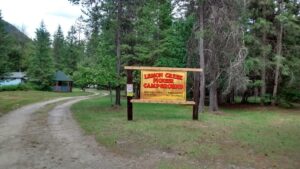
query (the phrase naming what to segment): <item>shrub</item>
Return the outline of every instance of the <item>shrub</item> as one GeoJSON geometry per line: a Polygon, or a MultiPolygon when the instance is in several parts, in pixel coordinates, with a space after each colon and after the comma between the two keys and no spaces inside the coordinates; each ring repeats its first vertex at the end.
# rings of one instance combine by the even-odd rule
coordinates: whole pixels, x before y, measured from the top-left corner
{"type": "Polygon", "coordinates": [[[0,92],[3,91],[21,91],[33,89],[28,85],[26,84],[21,84],[19,85],[14,85],[4,86],[0,86],[0,92]]]}
{"type": "Polygon", "coordinates": [[[280,95],[281,97],[285,98],[285,99],[293,102],[300,101],[300,92],[299,90],[287,89],[283,91],[280,95]]]}
{"type": "Polygon", "coordinates": [[[288,108],[293,107],[292,101],[293,102],[299,102],[300,100],[300,91],[296,89],[286,89],[281,92],[280,93],[279,97],[278,98],[278,102],[279,106],[285,107],[288,108]]]}

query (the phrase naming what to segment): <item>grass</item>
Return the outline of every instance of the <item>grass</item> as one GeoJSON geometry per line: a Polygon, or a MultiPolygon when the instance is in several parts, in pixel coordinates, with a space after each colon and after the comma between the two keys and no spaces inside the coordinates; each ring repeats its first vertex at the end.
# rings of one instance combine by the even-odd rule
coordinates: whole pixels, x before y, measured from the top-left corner
{"type": "Polygon", "coordinates": [[[224,114],[218,115],[207,113],[201,114],[200,121],[192,121],[192,106],[147,104],[134,104],[134,121],[129,123],[126,119],[126,106],[119,108],[111,107],[109,97],[105,97],[82,101],[74,105],[72,109],[74,116],[87,134],[95,135],[98,142],[111,150],[111,151],[124,156],[140,156],[156,150],[162,153],[164,152],[175,156],[173,159],[163,158],[156,164],[157,168],[200,168],[229,168],[233,166],[260,168],[300,168],[300,110],[290,110],[276,108],[260,107],[249,107],[236,109],[232,108],[223,109],[224,114]]]}
{"type": "Polygon", "coordinates": [[[0,116],[10,111],[18,108],[25,105],[36,102],[47,100],[60,97],[65,97],[76,96],[87,95],[91,93],[89,93],[80,91],[79,89],[75,89],[72,93],[58,93],[54,92],[34,91],[10,91],[0,92],[0,116]]]}

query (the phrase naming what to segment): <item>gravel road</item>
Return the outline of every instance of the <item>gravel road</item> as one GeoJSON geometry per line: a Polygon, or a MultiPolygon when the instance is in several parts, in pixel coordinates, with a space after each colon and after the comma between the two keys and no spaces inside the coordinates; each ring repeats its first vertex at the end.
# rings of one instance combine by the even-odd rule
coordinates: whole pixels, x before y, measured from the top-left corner
{"type": "Polygon", "coordinates": [[[70,106],[75,103],[90,97],[88,96],[78,96],[80,97],[62,98],[29,105],[11,112],[0,118],[0,169],[107,169],[122,168],[126,169],[131,168],[156,168],[157,163],[161,158],[167,155],[157,152],[146,154],[140,157],[124,157],[113,153],[98,144],[93,137],[84,135],[82,131],[74,120],[70,111],[70,106]],[[43,107],[55,103],[54,107],[46,112],[43,112],[43,107]]]}

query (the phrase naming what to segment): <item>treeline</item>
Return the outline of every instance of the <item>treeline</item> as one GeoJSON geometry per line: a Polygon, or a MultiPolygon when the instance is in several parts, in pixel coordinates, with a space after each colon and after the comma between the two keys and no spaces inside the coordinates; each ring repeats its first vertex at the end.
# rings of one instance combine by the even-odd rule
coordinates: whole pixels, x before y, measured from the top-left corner
{"type": "Polygon", "coordinates": [[[15,72],[19,71],[26,72],[28,77],[28,87],[40,90],[50,90],[53,84],[54,72],[60,70],[72,76],[75,70],[76,72],[78,63],[84,58],[84,42],[79,38],[80,36],[74,25],[72,26],[66,37],[64,35],[60,25],[52,38],[45,25],[42,21],[40,27],[36,29],[36,36],[33,41],[26,36],[25,33],[20,32],[13,26],[3,20],[0,12],[0,80],[9,74],[9,72],[15,72]]]}
{"type": "MultiPolygon", "coordinates": [[[[203,111],[204,100],[209,100],[209,107],[211,111],[217,111],[219,103],[234,103],[234,96],[242,96],[242,102],[247,102],[250,96],[260,96],[260,104],[270,104],[287,103],[299,98],[300,74],[300,52],[299,48],[300,32],[299,22],[300,17],[299,12],[300,2],[293,0],[198,0],[98,0],[94,1],[84,0],[69,0],[75,4],[81,5],[85,13],[86,47],[86,52],[87,61],[81,65],[75,75],[85,77],[79,81],[83,84],[94,83],[104,85],[112,84],[116,89],[116,104],[120,104],[120,87],[124,82],[124,65],[162,66],[177,67],[199,67],[204,69],[204,75],[200,77],[201,84],[200,111],[203,111]]],[[[140,82],[137,77],[136,83],[140,82]]]]}
{"type": "Polygon", "coordinates": [[[42,22],[40,26],[36,31],[36,37],[34,40],[34,49],[30,57],[29,57],[27,73],[29,77],[30,82],[35,85],[35,88],[45,90],[49,90],[53,83],[54,72],[59,70],[64,72],[72,76],[77,69],[78,63],[83,59],[84,53],[84,46],[83,41],[78,39],[78,33],[73,25],[65,38],[62,30],[59,25],[57,30],[53,36],[53,41],[43,22],[42,22]]]}
{"type": "Polygon", "coordinates": [[[2,19],[1,12],[0,10],[0,79],[6,73],[10,71],[21,71],[27,68],[26,58],[29,56],[30,52],[30,48],[32,47],[32,43],[30,39],[15,27],[2,19]]]}

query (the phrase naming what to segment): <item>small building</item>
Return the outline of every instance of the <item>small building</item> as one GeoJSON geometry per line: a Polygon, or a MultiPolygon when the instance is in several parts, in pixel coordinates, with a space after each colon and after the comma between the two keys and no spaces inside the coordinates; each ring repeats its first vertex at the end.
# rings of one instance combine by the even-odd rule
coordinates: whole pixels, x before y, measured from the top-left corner
{"type": "Polygon", "coordinates": [[[53,91],[58,92],[72,92],[73,83],[72,79],[68,77],[65,73],[61,71],[57,71],[55,74],[54,78],[54,82],[53,91]]]}
{"type": "Polygon", "coordinates": [[[24,72],[9,72],[11,73],[6,73],[8,74],[1,78],[0,79],[0,86],[4,86],[19,85],[23,83],[27,80],[26,73],[24,72]]]}

